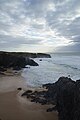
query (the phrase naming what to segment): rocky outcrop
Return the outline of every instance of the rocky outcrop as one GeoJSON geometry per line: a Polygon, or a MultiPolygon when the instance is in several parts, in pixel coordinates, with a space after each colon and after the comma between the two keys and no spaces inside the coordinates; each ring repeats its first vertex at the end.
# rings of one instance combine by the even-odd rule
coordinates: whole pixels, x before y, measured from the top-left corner
{"type": "Polygon", "coordinates": [[[73,109],[74,107],[73,112],[73,120],[80,120],[80,80],[77,80],[75,85],[74,94],[74,106],[73,109]]]}
{"type": "Polygon", "coordinates": [[[38,63],[36,63],[33,59],[27,58],[26,61],[26,65],[35,66],[39,66],[38,63]]]}
{"type": "Polygon", "coordinates": [[[80,80],[76,81],[76,82],[71,79],[72,78],[64,77],[60,77],[56,83],[50,85],[48,84],[43,86],[46,86],[48,90],[47,92],[47,96],[48,94],[50,98],[51,95],[51,102],[53,98],[53,100],[56,106],[57,111],[58,109],[59,116],[59,120],[80,120],[80,80]]]}
{"type": "Polygon", "coordinates": [[[0,66],[0,71],[2,72],[7,71],[5,70],[7,69],[2,66],[0,66]]]}
{"type": "Polygon", "coordinates": [[[23,68],[27,65],[34,66],[38,66],[38,65],[34,60],[27,58],[28,59],[24,58],[26,57],[14,55],[8,54],[4,52],[2,53],[0,53],[0,71],[5,71],[7,67],[8,68],[12,68],[11,67],[16,70],[21,70],[19,69],[23,68]]]}
{"type": "Polygon", "coordinates": [[[74,115],[73,115],[75,111],[74,110],[75,104],[74,100],[75,94],[74,95],[75,91],[76,82],[75,82],[68,78],[62,77],[61,77],[56,84],[57,86],[57,92],[56,103],[57,109],[59,113],[59,120],[74,120],[74,115]]]}
{"type": "Polygon", "coordinates": [[[27,98],[31,98],[31,102],[41,103],[42,105],[47,104],[52,104],[52,107],[52,108],[47,109],[47,112],[52,112],[50,111],[56,110],[58,111],[59,119],[60,120],[80,120],[80,80],[77,80],[76,82],[71,79],[72,78],[64,77],[60,77],[57,82],[56,82],[52,84],[46,84],[42,86],[45,87],[46,87],[47,91],[34,91],[36,92],[30,91],[31,92],[27,91],[21,95],[23,96],[27,96],[27,98]],[[54,108],[53,106],[54,104],[55,106],[54,108]]]}

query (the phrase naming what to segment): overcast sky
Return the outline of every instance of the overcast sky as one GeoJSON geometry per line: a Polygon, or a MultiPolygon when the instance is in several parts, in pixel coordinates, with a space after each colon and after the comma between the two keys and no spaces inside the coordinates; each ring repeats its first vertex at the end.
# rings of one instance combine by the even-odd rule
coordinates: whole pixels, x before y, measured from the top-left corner
{"type": "Polygon", "coordinates": [[[57,50],[68,51],[80,51],[80,0],[0,0],[0,50],[13,51],[19,51],[38,52],[53,52],[57,50]]]}

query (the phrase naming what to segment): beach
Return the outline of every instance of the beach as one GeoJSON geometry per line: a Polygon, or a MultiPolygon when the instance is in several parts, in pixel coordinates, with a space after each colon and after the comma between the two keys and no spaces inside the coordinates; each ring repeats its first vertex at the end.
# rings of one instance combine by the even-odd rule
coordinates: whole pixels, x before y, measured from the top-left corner
{"type": "Polygon", "coordinates": [[[29,89],[31,89],[27,84],[27,83],[23,77],[22,78],[20,74],[18,75],[0,75],[0,120],[34,120],[32,119],[39,120],[58,120],[58,113],[56,111],[50,112],[46,112],[46,109],[49,108],[49,105],[41,105],[37,103],[29,102],[31,101],[24,97],[21,97],[21,94],[25,91],[29,89]],[[21,88],[23,89],[20,91],[16,89],[20,87],[21,88]]]}

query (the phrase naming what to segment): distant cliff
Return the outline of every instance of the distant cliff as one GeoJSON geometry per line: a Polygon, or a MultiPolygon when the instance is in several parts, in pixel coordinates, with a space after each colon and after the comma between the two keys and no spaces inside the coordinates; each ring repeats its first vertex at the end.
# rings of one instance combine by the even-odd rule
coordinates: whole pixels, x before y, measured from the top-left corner
{"type": "Polygon", "coordinates": [[[0,51],[0,54],[6,53],[4,54],[15,55],[23,57],[22,56],[24,57],[33,58],[51,58],[50,54],[40,53],[35,53],[23,52],[6,52],[0,51]]]}

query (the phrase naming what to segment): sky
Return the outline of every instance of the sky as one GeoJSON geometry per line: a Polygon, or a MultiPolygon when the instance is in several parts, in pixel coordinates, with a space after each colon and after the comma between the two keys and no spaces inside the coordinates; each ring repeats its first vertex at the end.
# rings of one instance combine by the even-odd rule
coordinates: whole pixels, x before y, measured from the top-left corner
{"type": "Polygon", "coordinates": [[[80,0],[0,0],[0,51],[17,51],[36,52],[46,52],[65,51],[80,51],[80,0]]]}

